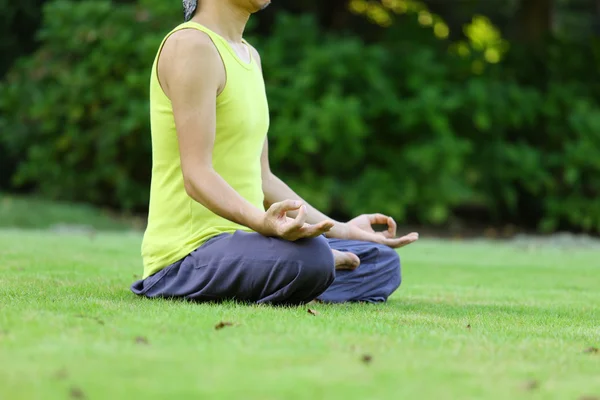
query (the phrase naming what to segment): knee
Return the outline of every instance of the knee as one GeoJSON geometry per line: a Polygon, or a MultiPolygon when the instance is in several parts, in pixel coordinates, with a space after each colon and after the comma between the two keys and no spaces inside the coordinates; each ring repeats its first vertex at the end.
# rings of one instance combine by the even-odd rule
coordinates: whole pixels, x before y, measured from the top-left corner
{"type": "Polygon", "coordinates": [[[400,256],[396,250],[386,246],[378,246],[379,256],[378,264],[381,271],[386,276],[388,284],[387,286],[393,291],[397,289],[401,284],[402,280],[400,256]]]}
{"type": "Polygon", "coordinates": [[[301,243],[301,252],[298,257],[301,263],[301,273],[305,282],[317,285],[329,286],[335,277],[335,265],[332,251],[326,239],[320,236],[312,239],[306,240],[301,243]]]}
{"type": "Polygon", "coordinates": [[[378,245],[379,254],[379,258],[380,258],[379,262],[386,264],[390,266],[390,268],[396,268],[400,269],[400,258],[398,252],[394,249],[387,246],[382,245],[378,245]]]}

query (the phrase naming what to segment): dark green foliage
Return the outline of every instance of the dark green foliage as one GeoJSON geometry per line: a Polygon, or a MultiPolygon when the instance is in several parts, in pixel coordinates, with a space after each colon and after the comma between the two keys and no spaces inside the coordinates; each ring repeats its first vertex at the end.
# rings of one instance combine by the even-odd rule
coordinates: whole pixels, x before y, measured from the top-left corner
{"type": "MultiPolygon", "coordinates": [[[[6,0],[0,0],[0,50],[0,80],[14,61],[19,57],[32,52],[35,48],[34,37],[37,28],[41,18],[41,5],[44,0],[22,0],[18,1],[6,0]]],[[[8,187],[10,182],[10,178],[16,169],[16,165],[18,160],[8,156],[7,151],[0,141],[0,189],[8,187]]]]}
{"type": "Polygon", "coordinates": [[[1,110],[0,129],[2,140],[7,149],[22,160],[14,177],[16,185],[32,181],[41,193],[53,197],[84,201],[129,209],[143,207],[147,202],[151,163],[148,120],[148,85],[151,65],[161,38],[168,26],[176,22],[176,15],[166,19],[164,13],[153,12],[147,8],[130,5],[116,5],[106,1],[93,1],[83,2],[57,1],[46,5],[43,25],[38,36],[43,45],[31,57],[21,60],[9,75],[1,88],[0,105],[1,110]]]}
{"type": "MultiPolygon", "coordinates": [[[[563,227],[600,231],[600,113],[600,46],[595,42],[568,43],[552,42],[535,52],[513,46],[506,60],[477,74],[472,72],[472,60],[453,55],[446,45],[408,16],[388,30],[379,43],[366,43],[358,36],[324,33],[312,17],[279,14],[271,31],[252,40],[262,54],[272,113],[270,152],[273,169],[320,209],[341,218],[364,212],[382,211],[406,222],[445,224],[475,209],[488,223],[523,222],[547,230],[563,227]]],[[[40,33],[41,49],[14,67],[0,93],[0,141],[21,159],[14,184],[32,183],[46,195],[141,211],[146,208],[151,165],[147,92],[150,67],[161,39],[181,18],[178,9],[170,11],[158,1],[149,0],[139,7],[101,2],[53,2],[47,7],[45,22],[40,33]]]]}
{"type": "Polygon", "coordinates": [[[37,28],[40,22],[40,18],[41,14],[40,9],[44,0],[21,0],[17,1],[9,0],[0,0],[0,35],[2,39],[0,42],[0,77],[2,77],[14,59],[33,50],[35,46],[34,37],[37,28]]]}
{"type": "Polygon", "coordinates": [[[273,34],[261,43],[274,120],[271,133],[273,144],[272,157],[277,169],[289,177],[303,193],[330,212],[347,215],[380,210],[404,220],[438,224],[448,222],[458,209],[482,210],[487,221],[537,224],[541,229],[550,230],[561,226],[600,231],[600,210],[595,199],[600,193],[600,135],[598,98],[600,94],[598,43],[587,43],[574,48],[572,43],[549,43],[543,55],[516,49],[507,61],[478,75],[471,72],[471,59],[462,59],[452,55],[434,38],[409,19],[389,30],[389,39],[376,45],[366,45],[356,38],[322,35],[308,17],[301,19],[282,17],[273,34]],[[294,32],[306,32],[301,41],[294,32]]]}

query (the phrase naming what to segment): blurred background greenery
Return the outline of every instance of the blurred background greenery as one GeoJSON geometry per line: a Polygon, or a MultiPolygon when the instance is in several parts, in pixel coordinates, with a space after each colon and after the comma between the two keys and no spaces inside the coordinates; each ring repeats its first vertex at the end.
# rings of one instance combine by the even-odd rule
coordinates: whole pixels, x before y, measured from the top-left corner
{"type": "MultiPolygon", "coordinates": [[[[373,210],[392,214],[400,223],[451,229],[474,225],[513,226],[543,232],[566,230],[600,233],[600,0],[308,0],[293,2],[274,0],[272,6],[252,19],[246,36],[261,53],[273,118],[270,134],[272,168],[312,203],[338,219],[373,210]]],[[[148,105],[149,72],[160,41],[168,31],[183,20],[180,2],[159,0],[80,1],[68,0],[0,0],[0,192],[79,202],[143,216],[147,208],[151,163],[148,105]]]]}

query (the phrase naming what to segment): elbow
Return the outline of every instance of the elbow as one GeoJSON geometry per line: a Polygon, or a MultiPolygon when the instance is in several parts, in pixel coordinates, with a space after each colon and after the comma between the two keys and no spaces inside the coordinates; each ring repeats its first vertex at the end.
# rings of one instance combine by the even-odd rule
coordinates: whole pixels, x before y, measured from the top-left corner
{"type": "Polygon", "coordinates": [[[272,186],[273,178],[273,174],[269,172],[263,172],[261,177],[262,183],[263,192],[268,192],[270,187],[272,186]]]}
{"type": "Polygon", "coordinates": [[[183,178],[184,188],[188,196],[197,201],[199,193],[199,185],[198,183],[200,178],[197,173],[192,173],[184,171],[183,174],[183,178]]]}
{"type": "Polygon", "coordinates": [[[212,169],[195,166],[192,171],[183,169],[183,180],[184,188],[188,196],[198,202],[204,204],[203,200],[204,196],[205,198],[204,189],[207,186],[203,183],[210,181],[212,169]]]}
{"type": "Polygon", "coordinates": [[[263,204],[265,210],[268,210],[273,203],[272,199],[273,185],[273,175],[269,173],[267,174],[263,174],[262,179],[262,189],[264,197],[263,204]]]}
{"type": "Polygon", "coordinates": [[[184,188],[188,196],[192,198],[195,198],[195,186],[192,180],[184,176],[184,188]]]}

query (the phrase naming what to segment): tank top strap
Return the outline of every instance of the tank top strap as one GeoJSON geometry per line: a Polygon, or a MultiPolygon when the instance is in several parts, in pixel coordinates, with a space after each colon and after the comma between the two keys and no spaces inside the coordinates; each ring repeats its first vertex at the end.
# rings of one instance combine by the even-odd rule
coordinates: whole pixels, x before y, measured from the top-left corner
{"type": "Polygon", "coordinates": [[[203,32],[210,37],[224,61],[225,61],[230,57],[246,69],[253,69],[256,65],[256,61],[250,49],[250,45],[244,38],[242,41],[246,47],[250,58],[249,63],[242,60],[232,47],[227,40],[220,35],[206,27],[194,21],[189,21],[179,25],[171,31],[167,37],[173,33],[185,29],[195,29],[203,32]]]}

